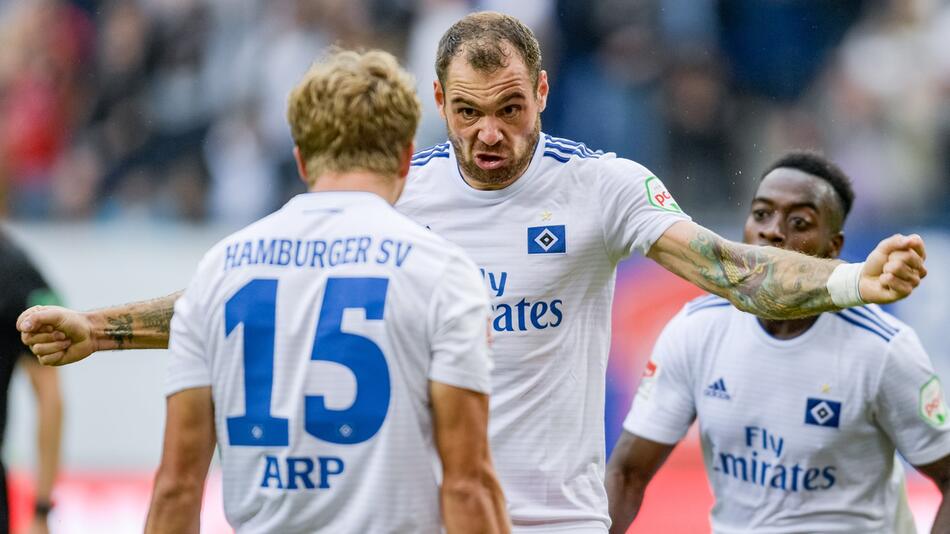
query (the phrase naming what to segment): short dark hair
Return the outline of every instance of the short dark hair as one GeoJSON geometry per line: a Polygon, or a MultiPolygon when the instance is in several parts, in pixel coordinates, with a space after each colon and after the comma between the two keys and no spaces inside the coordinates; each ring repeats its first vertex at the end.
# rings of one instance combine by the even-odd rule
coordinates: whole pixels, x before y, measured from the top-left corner
{"type": "Polygon", "coordinates": [[[850,178],[836,165],[818,152],[803,150],[795,150],[787,153],[770,165],[762,175],[762,178],[778,168],[789,168],[798,170],[826,181],[836,192],[842,211],[843,219],[847,217],[853,204],[855,195],[850,178]]]}
{"type": "Polygon", "coordinates": [[[441,38],[438,46],[436,62],[436,74],[443,87],[446,81],[446,73],[451,60],[465,49],[467,62],[478,71],[491,72],[507,66],[510,52],[505,48],[506,44],[519,53],[527,68],[533,83],[536,87],[539,78],[541,61],[541,52],[539,43],[533,32],[517,18],[497,12],[486,11],[469,14],[451,26],[441,38]]]}

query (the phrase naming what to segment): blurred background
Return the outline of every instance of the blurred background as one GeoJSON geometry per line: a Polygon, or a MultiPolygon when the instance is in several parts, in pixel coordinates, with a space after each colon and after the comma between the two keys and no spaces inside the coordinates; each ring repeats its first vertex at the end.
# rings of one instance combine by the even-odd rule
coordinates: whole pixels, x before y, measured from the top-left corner
{"type": "MultiPolygon", "coordinates": [[[[663,179],[681,206],[697,220],[736,240],[762,169],[788,148],[820,148],[852,177],[858,198],[847,226],[846,258],[861,259],[880,237],[896,232],[922,232],[928,244],[930,277],[912,298],[890,309],[917,329],[942,376],[950,376],[950,356],[945,329],[950,320],[950,282],[939,273],[950,271],[950,2],[943,0],[128,0],[0,0],[0,210],[8,232],[27,249],[70,306],[89,308],[164,294],[184,286],[202,253],[219,238],[277,208],[302,188],[296,176],[285,118],[286,95],[328,44],[384,48],[398,55],[415,75],[425,111],[416,144],[421,147],[445,141],[445,131],[431,98],[436,43],[447,27],[469,11],[491,9],[512,13],[534,29],[540,40],[552,88],[543,130],[642,162],[663,179]]],[[[63,474],[51,523],[54,532],[134,532],[142,527],[153,468],[157,465],[163,417],[163,353],[106,354],[61,372],[66,404],[63,474]]],[[[662,325],[695,290],[635,258],[621,266],[615,303],[614,340],[608,377],[608,448],[615,440],[652,343],[662,325]]],[[[695,532],[708,528],[706,517],[711,501],[693,437],[682,446],[649,494],[640,531],[695,532]]],[[[29,391],[21,376],[14,381],[5,456],[13,469],[15,520],[29,519],[34,416],[29,391]]],[[[929,523],[937,498],[929,483],[913,477],[910,486],[921,529],[929,523]]],[[[209,531],[223,530],[218,489],[210,488],[205,506],[209,531]]]]}

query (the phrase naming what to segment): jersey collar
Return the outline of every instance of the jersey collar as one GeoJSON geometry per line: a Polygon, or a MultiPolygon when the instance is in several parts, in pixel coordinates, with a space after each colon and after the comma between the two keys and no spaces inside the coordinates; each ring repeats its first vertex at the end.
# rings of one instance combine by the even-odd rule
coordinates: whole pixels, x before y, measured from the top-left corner
{"type": "Polygon", "coordinates": [[[749,329],[753,331],[753,335],[759,340],[768,345],[780,349],[797,349],[812,342],[821,332],[827,328],[828,313],[824,313],[818,316],[817,320],[806,330],[794,338],[786,339],[781,339],[774,337],[768,333],[754,315],[746,313],[744,318],[749,323],[749,329]]]}
{"type": "Polygon", "coordinates": [[[306,210],[321,210],[340,209],[356,205],[379,204],[390,206],[387,201],[375,193],[364,191],[323,191],[303,193],[294,196],[285,204],[286,208],[306,210]]]}

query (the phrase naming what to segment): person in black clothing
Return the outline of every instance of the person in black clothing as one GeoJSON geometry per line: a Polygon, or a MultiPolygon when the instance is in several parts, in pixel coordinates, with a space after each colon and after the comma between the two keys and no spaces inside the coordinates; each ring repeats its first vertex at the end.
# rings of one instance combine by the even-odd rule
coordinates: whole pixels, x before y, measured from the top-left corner
{"type": "MultiPolygon", "coordinates": [[[[38,402],[38,434],[36,494],[33,519],[29,528],[29,534],[48,534],[47,517],[52,507],[51,492],[58,469],[62,420],[62,409],[58,376],[54,368],[41,366],[21,341],[15,326],[17,318],[21,311],[31,306],[41,304],[55,304],[58,300],[55,294],[29,259],[7,236],[0,232],[0,444],[3,443],[7,418],[7,405],[8,391],[14,369],[19,362],[30,379],[38,402]]],[[[0,461],[0,533],[5,534],[10,531],[9,505],[5,469],[0,461]]]]}

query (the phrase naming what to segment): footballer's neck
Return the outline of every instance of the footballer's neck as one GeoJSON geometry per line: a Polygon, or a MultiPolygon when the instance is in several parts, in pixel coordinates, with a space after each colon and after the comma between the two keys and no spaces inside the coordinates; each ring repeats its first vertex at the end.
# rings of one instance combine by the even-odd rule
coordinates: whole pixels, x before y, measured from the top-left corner
{"type": "MultiPolygon", "coordinates": [[[[767,334],[774,338],[781,340],[789,340],[797,337],[808,331],[817,321],[820,315],[789,320],[772,320],[757,318],[760,324],[767,334]]],[[[835,253],[818,253],[816,256],[831,259],[836,259],[838,255],[835,250],[835,253]]],[[[798,249],[792,249],[800,253],[810,253],[810,251],[805,251],[798,249]]]]}
{"type": "Polygon", "coordinates": [[[758,318],[758,321],[767,334],[774,338],[782,340],[788,340],[800,336],[813,326],[817,320],[819,316],[813,316],[800,319],[786,320],[770,320],[758,318]]]}
{"type": "Polygon", "coordinates": [[[308,191],[313,193],[326,192],[339,192],[352,191],[373,193],[381,197],[390,204],[395,204],[402,190],[404,178],[397,178],[393,176],[386,176],[372,172],[354,171],[356,172],[332,173],[326,173],[321,175],[310,184],[308,191]]]}

